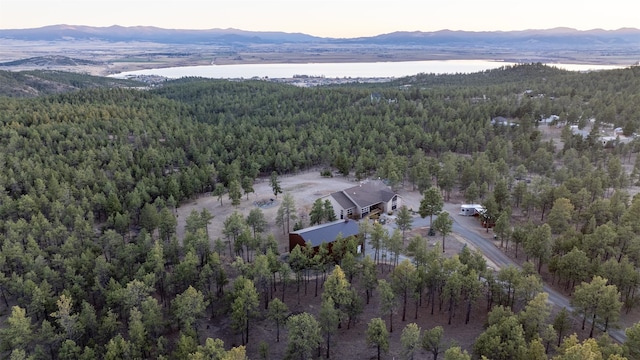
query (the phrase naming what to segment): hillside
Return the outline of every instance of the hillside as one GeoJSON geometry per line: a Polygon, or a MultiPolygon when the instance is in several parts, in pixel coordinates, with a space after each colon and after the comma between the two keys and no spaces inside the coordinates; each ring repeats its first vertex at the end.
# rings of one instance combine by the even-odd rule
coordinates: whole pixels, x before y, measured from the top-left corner
{"type": "MultiPolygon", "coordinates": [[[[144,86],[144,84],[131,80],[117,79],[79,74],[70,72],[52,71],[26,71],[20,72],[4,71],[0,70],[0,96],[17,97],[33,97],[74,91],[82,89],[99,88],[135,87],[144,86]]],[[[62,58],[58,57],[55,59],[45,58],[39,58],[21,61],[23,63],[38,62],[36,63],[45,62],[49,65],[52,61],[56,64],[76,64],[84,62],[68,58],[62,58]]]]}
{"type": "Polygon", "coordinates": [[[99,62],[81,59],[77,59],[64,56],[57,56],[42,56],[29,58],[6,62],[0,63],[0,67],[23,66],[64,66],[87,65],[96,65],[100,64],[99,62]]]}

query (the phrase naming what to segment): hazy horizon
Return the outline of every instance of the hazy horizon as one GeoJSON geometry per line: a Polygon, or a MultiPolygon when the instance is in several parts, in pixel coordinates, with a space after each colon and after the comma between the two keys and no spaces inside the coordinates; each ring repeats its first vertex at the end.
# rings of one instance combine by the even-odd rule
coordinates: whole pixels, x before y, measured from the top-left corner
{"type": "MultiPolygon", "coordinates": [[[[131,28],[152,28],[164,30],[189,31],[210,31],[214,30],[227,31],[250,32],[263,33],[276,33],[301,34],[319,37],[323,37],[299,31],[284,31],[267,29],[261,30],[249,30],[242,28],[232,28],[234,27],[224,28],[216,27],[204,29],[188,28],[170,28],[152,25],[126,25],[116,24],[101,26],[82,24],[59,23],[40,26],[24,28],[0,28],[0,30],[24,30],[39,29],[51,27],[86,27],[102,29],[107,29],[112,27],[131,28]]],[[[363,35],[363,37],[382,35],[392,33],[407,33],[420,32],[425,33],[444,32],[448,31],[455,32],[486,33],[494,32],[498,33],[505,32],[549,31],[566,29],[580,32],[603,31],[619,31],[627,29],[640,31],[640,27],[622,27],[615,29],[592,28],[590,29],[579,29],[563,26],[558,26],[551,28],[532,28],[513,30],[458,30],[445,28],[433,30],[415,30],[411,31],[405,30],[395,30],[383,33],[379,33],[368,35],[363,35]]],[[[341,38],[339,37],[331,37],[332,38],[341,38]]],[[[325,36],[328,38],[331,36],[325,36]]]]}
{"type": "Polygon", "coordinates": [[[321,37],[342,38],[363,37],[402,31],[434,32],[443,30],[480,32],[485,31],[514,31],[570,28],[583,31],[592,30],[614,30],[640,27],[636,9],[640,11],[640,5],[631,5],[627,0],[610,0],[605,5],[602,1],[586,0],[578,6],[552,0],[537,0],[534,7],[529,3],[515,4],[509,0],[491,0],[480,2],[473,0],[400,0],[393,2],[374,0],[274,0],[270,1],[244,0],[107,0],[65,0],[54,2],[47,0],[0,0],[0,29],[26,29],[57,25],[107,27],[116,25],[125,27],[146,26],[168,29],[192,30],[233,29],[248,31],[300,33],[321,37]]]}

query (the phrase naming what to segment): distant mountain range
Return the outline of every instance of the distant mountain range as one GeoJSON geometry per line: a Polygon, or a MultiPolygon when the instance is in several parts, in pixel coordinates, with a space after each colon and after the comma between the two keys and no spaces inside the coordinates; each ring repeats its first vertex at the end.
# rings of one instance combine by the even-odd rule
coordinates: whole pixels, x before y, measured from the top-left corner
{"type": "Polygon", "coordinates": [[[47,41],[74,41],[72,40],[115,42],[150,42],[164,44],[202,44],[217,45],[288,44],[359,45],[401,46],[433,46],[509,48],[513,49],[526,48],[575,50],[586,49],[624,49],[638,52],[640,48],[640,29],[626,28],[615,30],[594,30],[584,31],[567,28],[558,28],[542,30],[476,32],[443,30],[432,32],[396,32],[369,37],[349,38],[323,38],[300,33],[246,31],[233,29],[186,30],[139,26],[133,27],[114,26],[108,27],[100,27],[59,25],[28,29],[0,29],[0,40],[47,41]]]}
{"type": "Polygon", "coordinates": [[[171,44],[186,44],[201,43],[205,44],[262,43],[299,43],[319,41],[324,41],[323,38],[298,33],[272,32],[256,32],[231,29],[192,30],[174,29],[166,29],[155,27],[143,26],[125,27],[116,25],[108,27],[99,27],[64,25],[55,25],[38,28],[6,30],[0,30],[0,38],[30,41],[96,40],[97,41],[118,42],[138,41],[171,44]]]}

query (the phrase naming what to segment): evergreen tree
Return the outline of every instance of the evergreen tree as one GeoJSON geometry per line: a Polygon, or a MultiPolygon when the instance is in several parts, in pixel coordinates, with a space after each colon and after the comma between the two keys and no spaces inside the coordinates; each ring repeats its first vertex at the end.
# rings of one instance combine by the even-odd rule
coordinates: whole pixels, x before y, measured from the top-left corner
{"type": "Polygon", "coordinates": [[[441,326],[437,326],[429,330],[424,330],[421,340],[421,344],[423,349],[432,353],[433,357],[433,360],[437,360],[439,354],[442,350],[442,339],[444,331],[441,326]]]}
{"type": "Polygon", "coordinates": [[[437,214],[442,211],[443,205],[443,201],[442,196],[439,190],[435,187],[431,187],[424,192],[423,197],[420,203],[419,215],[423,218],[430,216],[430,227],[433,221],[433,215],[437,214]]]}
{"type": "Polygon", "coordinates": [[[311,211],[309,215],[310,223],[311,226],[318,224],[321,224],[325,218],[324,213],[324,207],[321,199],[319,198],[314,201],[311,211]]]}
{"type": "Polygon", "coordinates": [[[289,312],[287,305],[277,298],[275,298],[269,303],[268,310],[268,317],[276,323],[276,341],[279,342],[280,338],[280,326],[286,319],[289,312]]]}
{"type": "Polygon", "coordinates": [[[607,280],[599,276],[595,276],[589,283],[584,282],[576,287],[574,294],[571,300],[575,313],[583,317],[582,326],[583,330],[587,319],[591,321],[590,336],[592,338],[596,324],[602,325],[605,332],[609,325],[616,323],[620,315],[620,311],[622,304],[619,299],[620,295],[615,285],[607,285],[607,280]]]}
{"type": "Polygon", "coordinates": [[[340,321],[340,315],[339,311],[335,307],[335,305],[331,297],[323,297],[320,310],[319,317],[319,323],[322,330],[326,335],[326,357],[330,359],[331,339],[331,335],[337,331],[338,325],[340,321]]]}
{"type": "Polygon", "coordinates": [[[435,221],[431,227],[442,234],[442,252],[445,253],[445,239],[447,235],[451,233],[452,229],[453,221],[447,212],[441,211],[435,221]]]}
{"type": "Polygon", "coordinates": [[[5,328],[0,329],[1,339],[0,344],[2,351],[13,350],[17,349],[25,351],[30,341],[33,334],[31,322],[30,318],[26,316],[26,310],[18,306],[13,306],[11,314],[7,319],[5,328]]]}
{"type": "Polygon", "coordinates": [[[377,349],[377,359],[380,360],[381,358],[381,353],[387,353],[389,350],[389,335],[386,329],[386,326],[384,322],[381,318],[374,318],[369,321],[367,332],[367,337],[366,335],[367,344],[375,346],[377,349]]]}
{"type": "Polygon", "coordinates": [[[401,352],[403,359],[409,360],[413,360],[416,353],[420,347],[420,337],[421,329],[415,323],[411,323],[406,325],[402,332],[401,337],[401,342],[402,350],[401,352]]]}
{"type": "Polygon", "coordinates": [[[389,315],[389,332],[393,332],[393,314],[395,313],[397,305],[397,299],[394,291],[391,285],[385,279],[380,279],[378,282],[378,287],[380,310],[381,315],[389,315]]]}
{"type": "Polygon", "coordinates": [[[249,193],[254,193],[255,191],[253,187],[254,179],[250,177],[246,176],[242,178],[241,186],[246,196],[247,201],[249,198],[249,193]]]}
{"type": "Polygon", "coordinates": [[[228,189],[228,194],[229,198],[231,201],[232,205],[236,207],[240,205],[241,199],[242,197],[241,186],[238,180],[234,179],[229,182],[228,189]]]}
{"type": "Polygon", "coordinates": [[[253,282],[252,281],[241,276],[235,279],[234,286],[233,301],[231,307],[231,313],[232,325],[234,329],[242,334],[242,345],[249,343],[249,324],[251,317],[253,317],[259,305],[258,293],[253,282]]]}
{"type": "Polygon", "coordinates": [[[323,211],[324,217],[327,222],[331,222],[337,220],[336,213],[335,215],[335,210],[330,200],[326,199],[323,205],[323,211]]]}
{"type": "Polygon", "coordinates": [[[283,226],[283,234],[288,234],[291,229],[290,224],[297,219],[296,210],[295,200],[291,194],[288,193],[283,196],[283,199],[280,207],[278,208],[276,220],[277,225],[283,226]]]}
{"type": "Polygon", "coordinates": [[[277,195],[283,192],[279,181],[277,172],[273,171],[271,174],[270,180],[270,184],[274,195],[277,200],[277,195]]]}
{"type": "Polygon", "coordinates": [[[186,330],[191,329],[199,318],[203,316],[208,304],[202,293],[191,286],[190,286],[182,293],[177,295],[175,299],[172,301],[171,306],[174,316],[179,323],[181,329],[186,330]]]}
{"type": "Polygon", "coordinates": [[[413,219],[411,214],[406,205],[400,207],[397,215],[396,224],[398,228],[402,233],[402,244],[404,244],[406,239],[405,236],[405,232],[412,230],[412,225],[413,219]]]}
{"type": "Polygon", "coordinates": [[[320,332],[320,326],[317,320],[310,313],[301,313],[290,317],[287,321],[288,334],[289,340],[287,348],[287,358],[298,358],[302,360],[312,358],[312,354],[318,347],[322,339],[320,332]]]}

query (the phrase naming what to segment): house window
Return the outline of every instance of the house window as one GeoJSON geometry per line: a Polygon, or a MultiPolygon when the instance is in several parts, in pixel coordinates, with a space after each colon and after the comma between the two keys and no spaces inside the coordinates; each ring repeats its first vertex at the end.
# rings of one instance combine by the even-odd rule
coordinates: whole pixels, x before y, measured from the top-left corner
{"type": "Polygon", "coordinates": [[[369,213],[370,209],[370,207],[366,206],[368,207],[365,207],[361,208],[361,215],[364,216],[369,213]]]}
{"type": "Polygon", "coordinates": [[[392,210],[395,210],[397,207],[397,196],[394,196],[392,202],[392,210]]]}
{"type": "Polygon", "coordinates": [[[340,211],[340,218],[341,220],[344,219],[344,213],[343,215],[344,210],[342,208],[340,211]]]}
{"type": "Polygon", "coordinates": [[[346,217],[349,218],[354,218],[354,209],[352,208],[348,209],[346,209],[346,217]]]}

